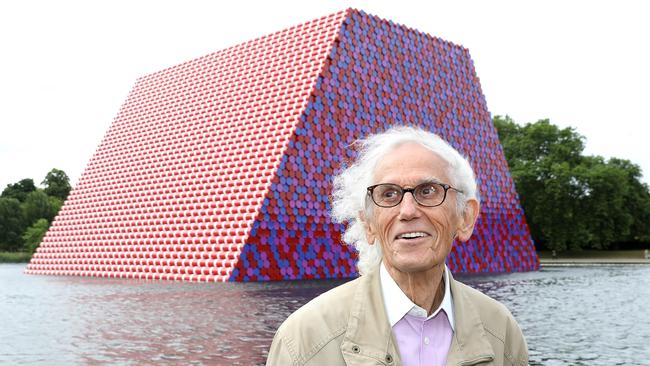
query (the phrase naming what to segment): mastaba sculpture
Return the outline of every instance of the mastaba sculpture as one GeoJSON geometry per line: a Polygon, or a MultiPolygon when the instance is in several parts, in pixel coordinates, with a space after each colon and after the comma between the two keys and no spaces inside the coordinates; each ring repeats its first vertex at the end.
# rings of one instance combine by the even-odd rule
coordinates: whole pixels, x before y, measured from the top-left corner
{"type": "Polygon", "coordinates": [[[355,249],[341,244],[342,226],[329,220],[329,197],[333,175],[353,153],[349,145],[360,137],[398,125],[419,126],[438,133],[468,157],[477,174],[483,209],[471,241],[456,244],[447,263],[453,272],[495,272],[536,270],[539,264],[515,189],[468,51],[462,47],[357,10],[349,9],[175,66],[138,79],[134,87],[71,194],[66,201],[27,268],[26,273],[199,281],[262,281],[266,280],[355,277],[355,249]]]}

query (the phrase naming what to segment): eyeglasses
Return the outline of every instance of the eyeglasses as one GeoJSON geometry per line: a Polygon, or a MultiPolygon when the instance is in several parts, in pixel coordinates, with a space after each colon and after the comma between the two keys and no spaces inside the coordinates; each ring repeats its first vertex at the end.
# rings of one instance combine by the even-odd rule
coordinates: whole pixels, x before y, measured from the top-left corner
{"type": "Polygon", "coordinates": [[[419,205],[427,207],[435,207],[441,205],[446,198],[448,190],[453,190],[460,193],[464,192],[447,184],[436,182],[426,182],[420,184],[413,188],[404,188],[396,184],[384,183],[371,186],[367,188],[368,195],[377,206],[386,208],[395,207],[401,203],[406,192],[410,192],[413,196],[415,200],[419,205]]]}

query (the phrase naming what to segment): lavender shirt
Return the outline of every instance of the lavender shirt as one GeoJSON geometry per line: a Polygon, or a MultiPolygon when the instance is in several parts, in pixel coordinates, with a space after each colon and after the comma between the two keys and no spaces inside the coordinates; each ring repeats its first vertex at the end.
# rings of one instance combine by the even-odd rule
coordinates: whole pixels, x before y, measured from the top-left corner
{"type": "Polygon", "coordinates": [[[402,361],[405,366],[420,365],[445,365],[454,330],[453,302],[448,279],[448,270],[446,266],[443,275],[445,293],[440,307],[428,317],[426,311],[414,303],[404,294],[388,272],[382,262],[380,270],[380,279],[385,309],[395,337],[402,361]]]}

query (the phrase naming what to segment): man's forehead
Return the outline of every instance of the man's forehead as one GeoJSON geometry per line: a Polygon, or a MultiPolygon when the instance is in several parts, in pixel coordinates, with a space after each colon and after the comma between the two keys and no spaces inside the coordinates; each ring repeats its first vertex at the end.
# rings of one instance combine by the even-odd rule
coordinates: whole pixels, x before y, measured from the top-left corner
{"type": "Polygon", "coordinates": [[[420,184],[427,183],[448,183],[448,179],[433,175],[416,177],[417,176],[409,176],[409,177],[397,175],[393,176],[389,176],[379,177],[375,184],[384,183],[388,183],[400,185],[406,188],[410,187],[414,187],[420,184]]]}
{"type": "Polygon", "coordinates": [[[380,159],[373,172],[374,180],[378,183],[401,183],[417,184],[429,181],[447,182],[449,175],[449,163],[438,154],[419,144],[415,143],[411,143],[399,146],[387,153],[384,157],[380,159]]]}

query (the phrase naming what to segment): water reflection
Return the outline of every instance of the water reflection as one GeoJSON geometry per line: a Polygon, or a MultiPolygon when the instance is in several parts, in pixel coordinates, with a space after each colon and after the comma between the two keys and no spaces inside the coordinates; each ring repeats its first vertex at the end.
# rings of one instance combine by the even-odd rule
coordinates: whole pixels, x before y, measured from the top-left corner
{"type": "Polygon", "coordinates": [[[0,270],[0,319],[3,329],[0,333],[0,364],[106,364],[131,365],[154,364],[203,365],[248,365],[263,364],[274,332],[287,315],[317,295],[343,282],[339,281],[320,281],[277,283],[228,283],[206,284],[170,283],[67,277],[26,276],[22,274],[23,266],[1,265],[0,270]]]}
{"type": "MultiPolygon", "coordinates": [[[[44,364],[134,365],[147,364],[193,365],[263,365],[274,332],[287,315],[314,297],[344,281],[317,281],[270,283],[185,284],[84,278],[27,276],[22,274],[23,265],[0,265],[0,364],[44,364]]],[[[650,337],[650,312],[644,311],[650,297],[648,285],[650,266],[606,267],[546,269],[540,272],[487,276],[458,276],[461,280],[506,303],[521,324],[529,344],[532,365],[640,365],[650,358],[647,342],[650,337]]]]}

